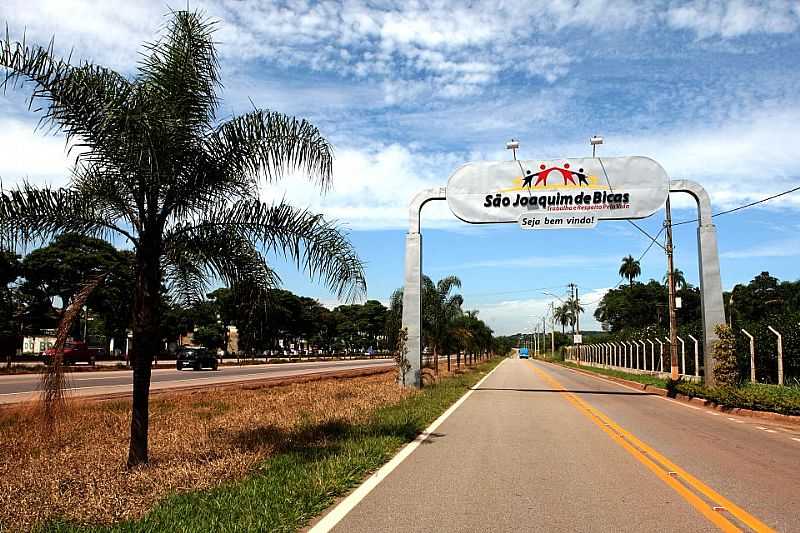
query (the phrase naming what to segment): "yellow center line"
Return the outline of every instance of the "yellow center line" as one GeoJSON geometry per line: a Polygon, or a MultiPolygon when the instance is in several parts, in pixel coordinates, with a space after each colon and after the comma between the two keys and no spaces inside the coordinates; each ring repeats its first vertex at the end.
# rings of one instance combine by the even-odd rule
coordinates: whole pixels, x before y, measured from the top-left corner
{"type": "Polygon", "coordinates": [[[618,444],[651,470],[658,477],[677,492],[708,519],[723,531],[739,531],[741,530],[676,479],[677,476],[685,483],[735,517],[754,531],[763,532],[770,532],[774,530],[699,480],[620,426],[606,415],[589,404],[576,395],[567,391],[561,383],[544,371],[531,364],[532,370],[554,388],[563,391],[566,399],[614,440],[618,444]]]}

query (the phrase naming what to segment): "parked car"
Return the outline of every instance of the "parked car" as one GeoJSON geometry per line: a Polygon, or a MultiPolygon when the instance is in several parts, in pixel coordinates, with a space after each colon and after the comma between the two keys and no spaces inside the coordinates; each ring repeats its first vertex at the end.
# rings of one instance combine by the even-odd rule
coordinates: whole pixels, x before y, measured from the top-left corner
{"type": "Polygon", "coordinates": [[[176,352],[176,366],[177,370],[182,370],[186,368],[191,368],[195,370],[200,370],[203,368],[209,368],[216,371],[218,367],[218,358],[209,349],[202,347],[181,347],[176,352]]]}
{"type": "MultiPolygon", "coordinates": [[[[65,343],[63,351],[62,361],[64,365],[73,365],[79,362],[84,362],[92,366],[95,366],[95,354],[90,350],[85,342],[72,340],[65,343]]],[[[52,364],[57,352],[54,348],[49,348],[42,353],[43,361],[48,365],[52,364]]]]}

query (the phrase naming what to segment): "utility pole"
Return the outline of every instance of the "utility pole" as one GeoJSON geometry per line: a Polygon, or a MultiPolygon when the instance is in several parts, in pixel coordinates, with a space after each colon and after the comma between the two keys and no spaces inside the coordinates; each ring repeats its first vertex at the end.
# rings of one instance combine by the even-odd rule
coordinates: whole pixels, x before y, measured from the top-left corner
{"type": "MultiPolygon", "coordinates": [[[[569,299],[570,303],[574,303],[576,301],[576,297],[577,287],[574,283],[570,283],[568,286],[570,290],[570,295],[569,299]]],[[[575,316],[575,323],[572,324],[573,328],[573,335],[576,334],[576,327],[578,319],[578,314],[576,311],[575,316]]]]}
{"type": "Polygon", "coordinates": [[[551,300],[550,306],[551,328],[551,357],[554,357],[555,350],[554,349],[554,344],[555,324],[554,309],[554,305],[551,300]]]}
{"type": "Polygon", "coordinates": [[[667,194],[666,207],[666,217],[665,221],[666,233],[666,250],[668,265],[669,316],[670,336],[671,379],[676,380],[679,378],[678,360],[677,353],[677,323],[675,303],[675,286],[673,256],[673,250],[670,197],[667,194]]]}

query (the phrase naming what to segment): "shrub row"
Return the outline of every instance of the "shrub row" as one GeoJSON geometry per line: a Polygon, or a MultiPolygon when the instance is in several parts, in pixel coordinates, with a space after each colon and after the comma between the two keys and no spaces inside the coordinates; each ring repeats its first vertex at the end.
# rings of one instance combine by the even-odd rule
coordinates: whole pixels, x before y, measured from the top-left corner
{"type": "Polygon", "coordinates": [[[800,415],[800,387],[783,387],[772,385],[750,383],[736,387],[726,387],[710,388],[698,383],[687,382],[680,380],[676,381],[668,380],[667,385],[668,394],[673,397],[678,393],[691,397],[696,397],[704,399],[724,407],[749,409],[753,410],[774,412],[789,415],[800,415]]]}

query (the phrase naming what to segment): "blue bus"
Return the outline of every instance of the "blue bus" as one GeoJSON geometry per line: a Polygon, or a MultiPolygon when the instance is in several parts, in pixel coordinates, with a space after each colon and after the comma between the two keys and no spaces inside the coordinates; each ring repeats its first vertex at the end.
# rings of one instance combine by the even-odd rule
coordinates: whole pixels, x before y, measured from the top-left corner
{"type": "Polygon", "coordinates": [[[519,349],[519,358],[522,359],[527,359],[529,358],[529,354],[528,350],[529,349],[524,347],[519,349]]]}

